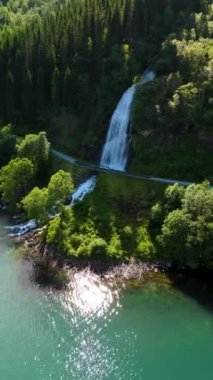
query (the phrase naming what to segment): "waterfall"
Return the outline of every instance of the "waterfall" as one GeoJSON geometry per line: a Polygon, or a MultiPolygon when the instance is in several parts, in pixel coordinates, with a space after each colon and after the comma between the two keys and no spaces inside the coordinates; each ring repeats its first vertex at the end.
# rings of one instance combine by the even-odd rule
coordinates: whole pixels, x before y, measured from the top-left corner
{"type": "Polygon", "coordinates": [[[93,176],[91,177],[80,185],[73,194],[72,197],[71,206],[75,205],[77,202],[82,201],[87,194],[91,193],[95,189],[96,183],[96,176],[93,176]]]}
{"type": "Polygon", "coordinates": [[[33,219],[29,221],[28,222],[12,226],[8,226],[4,227],[8,230],[10,236],[15,236],[19,237],[26,234],[27,233],[37,228],[37,221],[34,219],[33,219]]]}
{"type": "Polygon", "coordinates": [[[131,107],[136,85],[132,85],[123,95],[118,104],[112,116],[105,144],[103,148],[100,164],[100,167],[122,171],[125,170],[128,158],[128,147],[129,143],[128,132],[130,119],[131,107]]]}
{"type": "Polygon", "coordinates": [[[147,69],[144,73],[139,84],[143,85],[149,82],[154,80],[156,76],[155,72],[149,69],[147,69]]]}
{"type": "MultiPolygon", "coordinates": [[[[135,91],[137,85],[134,84],[125,92],[118,103],[116,108],[111,118],[106,140],[102,152],[100,163],[100,167],[113,170],[124,171],[126,167],[128,158],[129,138],[129,128],[132,103],[135,91]]],[[[83,200],[85,196],[93,191],[96,185],[96,176],[92,176],[80,185],[72,195],[71,206],[75,205],[78,202],[83,200]]],[[[12,235],[20,236],[36,228],[37,224],[35,220],[32,220],[27,223],[11,227],[7,227],[12,235]]],[[[139,85],[145,84],[155,78],[155,73],[148,69],[144,73],[140,82],[139,85]]]]}
{"type": "MultiPolygon", "coordinates": [[[[136,85],[132,85],[123,95],[118,104],[112,116],[105,144],[103,148],[100,164],[100,167],[122,171],[125,171],[126,166],[128,158],[128,152],[129,140],[128,133],[130,121],[131,112],[131,108],[136,87],[136,85]]],[[[154,79],[156,74],[150,70],[146,70],[142,77],[141,81],[139,83],[142,85],[154,79]]]]}
{"type": "MultiPolygon", "coordinates": [[[[130,121],[131,108],[136,87],[136,85],[132,85],[123,95],[118,104],[112,116],[105,144],[103,148],[100,164],[100,167],[122,171],[125,171],[126,166],[128,158],[128,150],[129,140],[128,133],[130,121]]],[[[144,74],[140,82],[141,86],[142,85],[154,79],[155,74],[152,70],[147,70],[144,74]]]]}
{"type": "MultiPolygon", "coordinates": [[[[129,136],[129,128],[131,112],[131,108],[135,91],[137,85],[132,85],[123,95],[118,103],[116,108],[111,118],[109,129],[107,135],[106,141],[103,148],[100,163],[100,167],[115,170],[121,171],[125,171],[126,166],[128,158],[129,136]]],[[[83,200],[86,195],[94,190],[96,182],[96,178],[97,177],[93,176],[79,186],[76,191],[73,195],[71,205],[73,205],[79,201],[83,200]]],[[[139,84],[143,85],[155,78],[155,73],[149,69],[145,71],[139,84]]]]}

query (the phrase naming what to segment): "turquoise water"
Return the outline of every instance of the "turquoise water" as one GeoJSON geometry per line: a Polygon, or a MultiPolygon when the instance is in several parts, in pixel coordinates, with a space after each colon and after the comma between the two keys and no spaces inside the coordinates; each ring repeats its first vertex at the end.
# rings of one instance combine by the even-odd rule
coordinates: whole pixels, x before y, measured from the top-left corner
{"type": "Polygon", "coordinates": [[[177,291],[160,291],[152,283],[139,290],[120,292],[111,289],[89,273],[76,274],[68,292],[57,292],[41,289],[30,281],[31,268],[28,262],[24,264],[14,257],[1,225],[0,236],[0,380],[141,380],[213,380],[213,315],[195,301],[177,291]]]}

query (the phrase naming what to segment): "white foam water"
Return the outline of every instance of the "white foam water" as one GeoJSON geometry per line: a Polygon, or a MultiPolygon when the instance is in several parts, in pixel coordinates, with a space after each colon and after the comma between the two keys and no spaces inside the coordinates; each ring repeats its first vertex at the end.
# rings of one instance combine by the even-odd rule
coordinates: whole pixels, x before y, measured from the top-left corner
{"type": "MultiPolygon", "coordinates": [[[[106,142],[103,148],[100,164],[100,167],[121,171],[125,171],[128,158],[129,136],[129,127],[130,123],[131,109],[136,87],[136,85],[132,85],[123,95],[118,104],[112,116],[110,123],[109,129],[107,135],[106,142]]],[[[140,84],[142,85],[147,83],[155,78],[155,74],[152,70],[147,70],[143,75],[140,84]]]]}
{"type": "Polygon", "coordinates": [[[7,230],[10,236],[17,236],[19,237],[26,234],[27,233],[37,228],[37,221],[34,219],[33,219],[29,221],[28,222],[12,226],[7,226],[5,227],[7,230]]]}
{"type": "MultiPolygon", "coordinates": [[[[134,96],[136,85],[132,85],[123,95],[120,100],[112,116],[110,123],[109,129],[107,135],[106,141],[103,148],[99,167],[110,169],[112,170],[125,171],[128,158],[129,136],[129,128],[131,113],[131,108],[134,96]]],[[[97,177],[93,176],[79,186],[75,193],[73,194],[71,204],[72,205],[76,204],[78,201],[82,201],[86,195],[94,190],[96,183],[96,178],[97,177]]],[[[155,73],[149,69],[145,71],[139,84],[143,85],[151,81],[155,78],[155,73]]]]}
{"type": "Polygon", "coordinates": [[[95,189],[96,183],[96,176],[93,176],[91,177],[80,185],[73,194],[72,196],[71,205],[72,206],[79,202],[83,200],[86,195],[90,193],[95,189]]]}
{"type": "Polygon", "coordinates": [[[128,147],[129,143],[128,132],[130,119],[131,107],[133,98],[135,91],[135,85],[132,85],[123,95],[116,108],[112,116],[105,144],[103,148],[100,164],[100,167],[122,171],[125,170],[128,158],[128,147]]]}

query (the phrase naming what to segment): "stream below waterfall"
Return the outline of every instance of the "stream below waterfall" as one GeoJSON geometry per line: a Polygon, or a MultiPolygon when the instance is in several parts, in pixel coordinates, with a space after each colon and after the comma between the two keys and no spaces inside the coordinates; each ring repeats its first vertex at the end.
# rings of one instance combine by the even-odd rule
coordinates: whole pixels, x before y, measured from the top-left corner
{"type": "Polygon", "coordinates": [[[0,379],[5,380],[154,380],[212,380],[213,368],[212,354],[213,350],[213,324],[212,305],[212,292],[201,288],[205,304],[200,296],[199,303],[194,294],[190,296],[173,288],[161,287],[156,283],[150,282],[141,288],[119,291],[111,288],[96,276],[89,273],[80,272],[74,277],[69,289],[61,292],[41,288],[32,281],[32,268],[28,262],[23,262],[17,257],[13,243],[6,235],[4,227],[7,221],[0,215],[0,379]]]}

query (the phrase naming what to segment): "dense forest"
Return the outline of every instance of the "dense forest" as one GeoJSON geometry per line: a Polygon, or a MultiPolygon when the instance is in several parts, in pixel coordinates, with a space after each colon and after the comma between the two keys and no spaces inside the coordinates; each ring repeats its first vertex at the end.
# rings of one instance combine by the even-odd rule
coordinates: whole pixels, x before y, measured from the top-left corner
{"type": "MultiPolygon", "coordinates": [[[[69,152],[83,158],[98,159],[112,112],[123,91],[134,81],[138,79],[147,67],[151,66],[157,71],[157,79],[141,96],[139,88],[136,96],[133,119],[132,169],[149,173],[156,171],[153,159],[150,166],[141,167],[140,152],[145,151],[144,163],[149,160],[150,144],[156,145],[152,157],[159,155],[159,141],[164,140],[165,152],[171,140],[177,145],[181,143],[181,137],[195,128],[194,136],[199,131],[201,150],[203,145],[209,149],[206,139],[213,141],[209,131],[204,133],[210,126],[212,114],[212,40],[213,26],[211,1],[201,0],[130,0],[91,0],[43,1],[39,0],[27,1],[10,1],[1,2],[0,9],[0,119],[2,124],[11,123],[15,125],[17,133],[23,134],[32,131],[46,130],[51,141],[69,152]],[[157,132],[158,140],[153,132],[148,139],[141,138],[141,128],[157,132]]],[[[193,146],[194,140],[190,138],[191,155],[196,153],[193,146]]],[[[162,169],[158,168],[159,174],[166,170],[163,162],[162,169]]],[[[206,153],[202,159],[204,167],[207,160],[206,153]]],[[[178,174],[172,167],[168,174],[178,174]]],[[[205,174],[209,175],[209,164],[205,174]]],[[[200,172],[199,179],[203,179],[200,172]]]]}
{"type": "Polygon", "coordinates": [[[212,129],[213,109],[213,7],[210,0],[69,0],[64,1],[36,0],[3,0],[0,4],[0,189],[3,204],[12,212],[21,211],[26,220],[35,218],[39,226],[48,225],[42,239],[62,255],[78,257],[101,257],[125,259],[132,257],[148,260],[171,260],[194,267],[202,265],[212,269],[213,200],[210,185],[213,178],[213,133],[212,129]],[[116,178],[108,179],[102,175],[98,177],[96,190],[83,202],[72,207],[66,205],[74,188],[72,176],[66,171],[56,169],[56,163],[51,161],[51,145],[80,158],[98,162],[112,112],[122,94],[134,82],[136,87],[131,114],[131,145],[128,170],[132,172],[203,182],[185,189],[177,185],[159,189],[145,185],[135,191],[132,187],[125,183],[116,190],[116,178]],[[141,74],[149,67],[156,72],[156,79],[144,86],[140,85],[141,74]]]}

